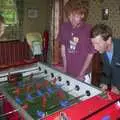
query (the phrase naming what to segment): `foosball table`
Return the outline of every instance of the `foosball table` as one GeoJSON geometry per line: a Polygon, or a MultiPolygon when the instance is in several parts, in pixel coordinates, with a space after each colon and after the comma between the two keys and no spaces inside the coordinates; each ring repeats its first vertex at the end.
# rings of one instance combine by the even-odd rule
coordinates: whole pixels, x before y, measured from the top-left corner
{"type": "Polygon", "coordinates": [[[49,66],[40,62],[34,62],[30,64],[25,64],[21,66],[13,67],[8,68],[0,72],[0,91],[4,97],[3,96],[2,107],[0,116],[0,120],[5,119],[3,118],[10,120],[115,120],[120,119],[120,96],[110,92],[104,92],[100,90],[100,89],[96,87],[80,81],[69,76],[57,70],[51,66],[49,66]]]}

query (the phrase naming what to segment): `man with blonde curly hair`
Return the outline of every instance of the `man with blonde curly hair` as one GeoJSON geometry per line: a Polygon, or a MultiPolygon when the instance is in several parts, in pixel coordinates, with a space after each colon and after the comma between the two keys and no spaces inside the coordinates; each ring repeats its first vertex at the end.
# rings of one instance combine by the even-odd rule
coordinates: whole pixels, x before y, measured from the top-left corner
{"type": "Polygon", "coordinates": [[[110,90],[115,93],[120,95],[120,89],[119,91],[120,87],[120,40],[114,39],[113,41],[112,34],[112,30],[108,25],[102,24],[97,24],[92,28],[91,33],[91,40],[94,47],[100,54],[101,52],[101,56],[103,61],[103,68],[100,80],[100,86],[103,91],[108,89],[112,89],[110,90]]]}
{"type": "Polygon", "coordinates": [[[87,8],[82,2],[77,3],[73,1],[68,1],[65,6],[65,12],[68,19],[69,20],[61,25],[58,37],[58,39],[61,44],[61,55],[63,59],[64,71],[71,76],[72,76],[80,80],[82,80],[88,83],[91,83],[91,79],[89,79],[89,73],[91,72],[90,65],[93,55],[95,51],[91,43],[90,39],[90,35],[91,25],[86,23],[85,21],[87,17],[88,13],[88,9],[87,8]]]}

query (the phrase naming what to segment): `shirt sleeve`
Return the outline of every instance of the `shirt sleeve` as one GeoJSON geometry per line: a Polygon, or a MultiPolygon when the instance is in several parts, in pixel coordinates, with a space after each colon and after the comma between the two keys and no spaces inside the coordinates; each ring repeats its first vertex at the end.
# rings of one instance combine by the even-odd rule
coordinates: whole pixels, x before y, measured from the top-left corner
{"type": "Polygon", "coordinates": [[[89,38],[88,43],[88,53],[93,54],[97,52],[92,44],[91,37],[91,33],[92,25],[90,25],[89,28],[89,36],[88,40],[89,38]]]}

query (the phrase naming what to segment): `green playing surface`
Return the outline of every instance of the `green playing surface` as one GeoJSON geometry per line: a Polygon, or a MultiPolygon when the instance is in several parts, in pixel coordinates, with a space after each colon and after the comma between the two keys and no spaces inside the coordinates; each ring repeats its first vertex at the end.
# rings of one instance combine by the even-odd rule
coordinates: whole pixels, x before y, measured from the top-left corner
{"type": "Polygon", "coordinates": [[[73,101],[71,102],[71,100],[74,100],[74,97],[70,95],[67,92],[63,91],[60,87],[58,88],[54,83],[54,85],[50,82],[44,79],[35,78],[31,78],[27,77],[25,78],[18,78],[15,80],[19,79],[19,81],[18,82],[11,82],[8,84],[4,86],[6,92],[10,95],[13,100],[15,100],[16,96],[20,99],[21,103],[19,103],[22,107],[22,105],[26,105],[29,107],[26,110],[31,117],[35,119],[36,119],[40,118],[38,117],[36,112],[39,111],[45,112],[46,115],[49,115],[63,108],[60,104],[60,101],[65,100],[66,100],[70,101],[70,105],[76,102],[77,101],[73,101]],[[43,95],[41,96],[37,96],[36,91],[36,90],[40,90],[41,91],[43,95]],[[30,94],[31,95],[33,99],[31,100],[26,98],[26,94],[30,94]],[[50,93],[48,92],[47,88],[53,89],[51,90],[54,92],[50,93]],[[35,87],[38,85],[40,85],[39,89],[35,87]],[[45,98],[44,103],[43,101],[43,97],[45,98]],[[21,85],[19,85],[17,84],[21,82],[21,85]]]}

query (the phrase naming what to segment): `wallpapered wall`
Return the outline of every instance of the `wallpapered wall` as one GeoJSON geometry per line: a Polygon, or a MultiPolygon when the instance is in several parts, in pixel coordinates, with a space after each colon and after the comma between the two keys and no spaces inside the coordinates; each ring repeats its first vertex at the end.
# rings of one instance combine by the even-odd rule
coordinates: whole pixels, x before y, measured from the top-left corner
{"type": "MultiPolygon", "coordinates": [[[[98,23],[104,23],[110,26],[111,28],[112,26],[113,32],[113,36],[119,38],[120,38],[120,0],[83,0],[81,1],[88,1],[89,3],[89,13],[87,22],[92,24],[93,25],[97,24],[98,23]],[[102,20],[102,9],[104,9],[107,8],[109,9],[109,15],[108,20],[102,20]]],[[[69,0],[64,0],[64,4],[65,3],[69,0]]],[[[80,1],[82,0],[80,0],[73,0],[78,2],[80,1]]]]}
{"type": "Polygon", "coordinates": [[[120,0],[88,0],[90,1],[89,6],[89,11],[88,22],[94,25],[94,24],[99,23],[103,23],[108,24],[111,28],[112,26],[113,32],[113,36],[117,38],[120,38],[120,0]],[[107,8],[109,9],[109,13],[108,20],[102,20],[102,9],[104,9],[107,8]],[[104,2],[99,2],[102,1],[104,2]]]}
{"type": "Polygon", "coordinates": [[[49,9],[50,5],[49,7],[49,0],[24,0],[24,6],[25,8],[24,12],[25,10],[24,23],[24,33],[26,36],[26,33],[33,32],[39,32],[41,33],[48,28],[48,22],[50,10],[49,9]],[[30,18],[28,15],[28,10],[30,9],[36,9],[37,11],[37,17],[35,18],[30,18]]]}

